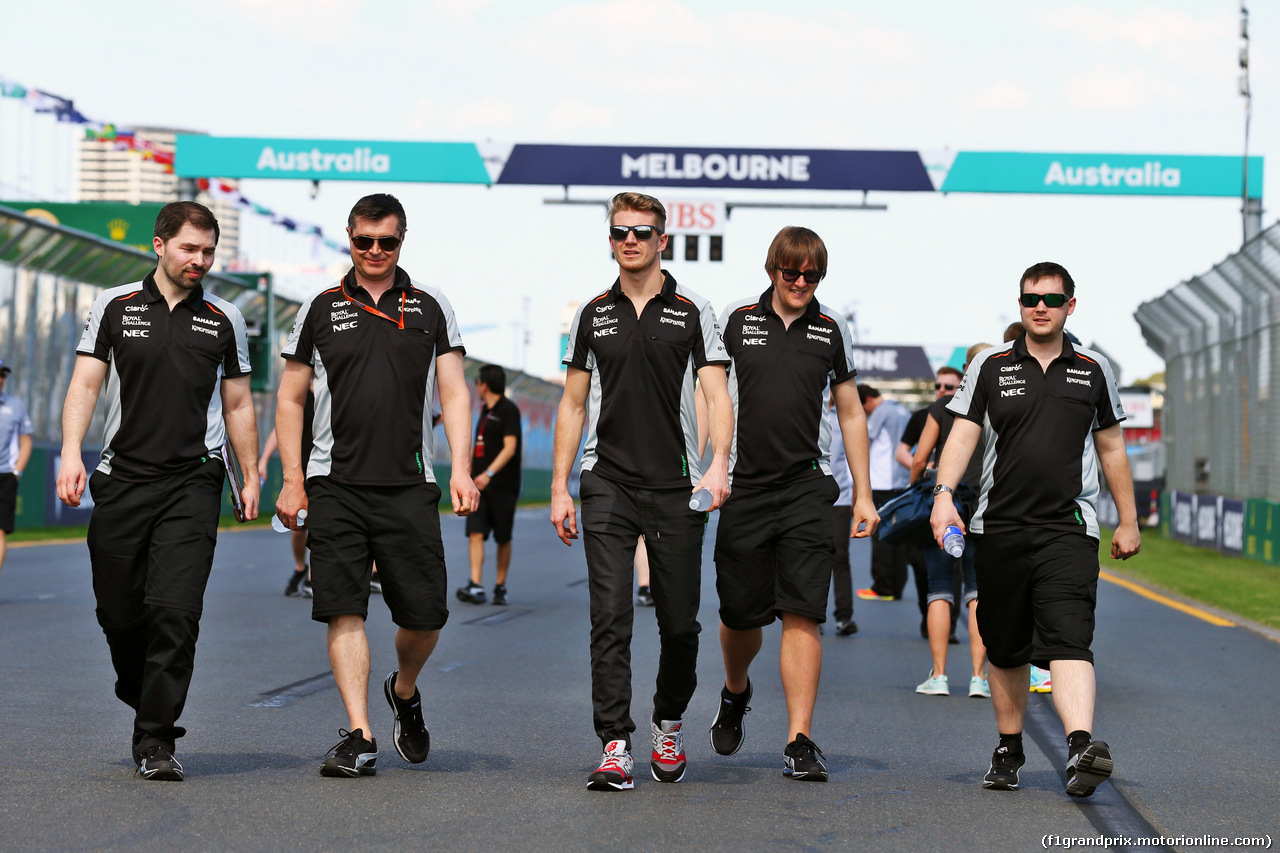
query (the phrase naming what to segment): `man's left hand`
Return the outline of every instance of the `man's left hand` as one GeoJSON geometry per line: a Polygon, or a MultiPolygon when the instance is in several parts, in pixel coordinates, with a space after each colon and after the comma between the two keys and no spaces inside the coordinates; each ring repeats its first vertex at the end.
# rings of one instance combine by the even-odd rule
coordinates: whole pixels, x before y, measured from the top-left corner
{"type": "Polygon", "coordinates": [[[872,536],[879,523],[880,518],[871,498],[867,497],[855,501],[853,509],[853,518],[851,538],[866,538],[872,536]]]}
{"type": "Polygon", "coordinates": [[[476,510],[479,499],[479,490],[469,475],[456,470],[450,477],[450,488],[452,504],[455,514],[462,516],[468,515],[476,510]]]}
{"type": "Polygon", "coordinates": [[[1126,560],[1139,553],[1141,545],[1140,532],[1136,522],[1120,525],[1114,533],[1111,545],[1111,559],[1126,560]]]}
{"type": "Polygon", "coordinates": [[[473,482],[478,491],[484,491],[491,481],[491,479],[487,474],[482,472],[481,474],[474,478],[473,482]]]}

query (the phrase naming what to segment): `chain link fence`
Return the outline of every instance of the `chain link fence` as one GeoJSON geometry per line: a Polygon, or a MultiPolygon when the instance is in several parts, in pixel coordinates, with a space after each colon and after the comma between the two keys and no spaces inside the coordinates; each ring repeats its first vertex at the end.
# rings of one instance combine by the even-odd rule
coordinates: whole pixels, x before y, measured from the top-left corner
{"type": "Polygon", "coordinates": [[[1169,490],[1280,502],[1280,374],[1280,222],[1263,231],[1210,270],[1182,282],[1159,297],[1140,305],[1134,315],[1149,346],[1166,360],[1163,434],[1167,452],[1166,484],[1169,490]]]}

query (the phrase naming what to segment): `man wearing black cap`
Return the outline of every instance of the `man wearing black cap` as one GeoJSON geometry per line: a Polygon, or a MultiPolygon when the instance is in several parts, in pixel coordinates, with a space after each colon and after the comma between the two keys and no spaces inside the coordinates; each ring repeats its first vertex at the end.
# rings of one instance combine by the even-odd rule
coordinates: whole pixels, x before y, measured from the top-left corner
{"type": "Polygon", "coordinates": [[[0,359],[0,567],[2,569],[6,553],[6,535],[14,531],[16,502],[19,480],[31,454],[33,425],[22,400],[4,391],[5,381],[12,370],[0,359]]]}

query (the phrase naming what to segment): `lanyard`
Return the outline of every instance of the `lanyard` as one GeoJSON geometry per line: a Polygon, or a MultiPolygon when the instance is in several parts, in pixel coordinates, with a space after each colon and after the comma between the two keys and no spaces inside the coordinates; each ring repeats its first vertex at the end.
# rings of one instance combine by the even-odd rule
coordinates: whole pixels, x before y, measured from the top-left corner
{"type": "Polygon", "coordinates": [[[382,312],[375,307],[372,307],[351,297],[345,289],[345,282],[340,284],[344,298],[361,309],[376,316],[397,324],[398,329],[404,330],[404,315],[405,291],[401,290],[400,311],[400,318],[397,320],[382,312]]]}

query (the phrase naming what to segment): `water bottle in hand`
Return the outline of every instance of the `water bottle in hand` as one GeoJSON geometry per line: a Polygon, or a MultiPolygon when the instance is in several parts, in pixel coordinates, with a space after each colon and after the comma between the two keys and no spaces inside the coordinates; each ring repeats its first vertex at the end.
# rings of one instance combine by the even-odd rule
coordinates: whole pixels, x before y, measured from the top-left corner
{"type": "Polygon", "coordinates": [[[942,547],[944,551],[954,558],[958,558],[962,556],[965,548],[965,541],[964,536],[960,528],[955,526],[948,526],[944,532],[943,543],[942,547]]]}
{"type": "MultiPolygon", "coordinates": [[[[291,531],[280,518],[279,516],[273,514],[271,522],[272,529],[279,533],[287,533],[291,531]]],[[[297,514],[296,519],[296,523],[298,528],[304,527],[307,514],[307,509],[300,509],[297,514]]]]}
{"type": "Polygon", "coordinates": [[[713,503],[713,497],[709,489],[703,488],[693,493],[689,503],[689,508],[694,511],[703,512],[709,510],[713,503]]]}

